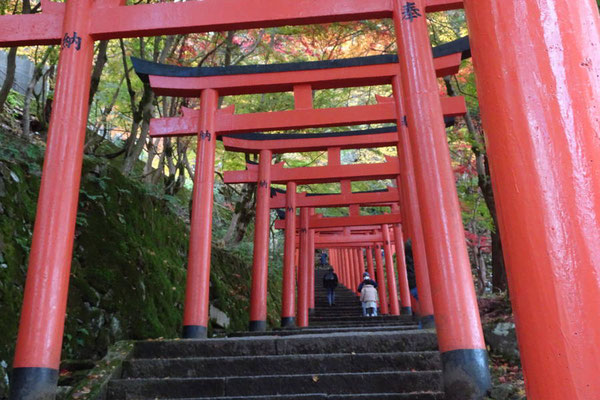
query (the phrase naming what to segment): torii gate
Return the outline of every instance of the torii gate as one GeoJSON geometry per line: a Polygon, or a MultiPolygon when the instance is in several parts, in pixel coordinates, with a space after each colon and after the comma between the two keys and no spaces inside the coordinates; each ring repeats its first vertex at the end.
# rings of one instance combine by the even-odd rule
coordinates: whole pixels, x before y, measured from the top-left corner
{"type": "MultiPolygon", "coordinates": [[[[195,70],[136,61],[136,66],[142,76],[149,75],[150,82],[157,94],[186,96],[201,96],[201,104],[209,95],[215,97],[218,90],[227,94],[238,94],[277,91],[294,91],[296,110],[289,111],[235,115],[231,109],[217,113],[214,100],[208,109],[202,105],[200,112],[187,110],[183,117],[157,120],[151,123],[151,134],[162,136],[174,136],[201,133],[199,138],[210,138],[212,133],[241,133],[257,131],[287,130],[311,127],[347,126],[381,122],[395,122],[402,126],[400,136],[411,136],[411,153],[419,153],[414,166],[419,197],[421,201],[425,244],[430,272],[432,292],[438,293],[440,298],[434,301],[436,313],[447,327],[438,330],[448,393],[457,387],[456,381],[471,388],[475,393],[484,393],[489,385],[489,371],[485,368],[487,357],[470,268],[459,205],[451,167],[443,120],[444,113],[437,89],[434,100],[432,86],[436,85],[433,60],[428,39],[422,37],[426,32],[426,22],[420,17],[404,23],[399,13],[396,19],[399,25],[412,24],[418,20],[420,44],[411,42],[417,37],[407,38],[414,48],[418,48],[411,71],[419,73],[401,75],[413,77],[418,86],[430,88],[418,95],[416,104],[407,91],[400,99],[402,78],[396,67],[385,72],[385,64],[377,64],[374,58],[361,59],[361,66],[355,66],[356,60],[310,63],[321,68],[320,73],[314,73],[314,67],[304,65],[256,67],[239,76],[239,66],[234,71],[225,69],[195,70]],[[375,105],[316,110],[312,108],[312,87],[325,88],[393,83],[395,102],[381,102],[375,105]],[[205,114],[210,114],[215,120],[207,134],[205,114]],[[410,105],[404,118],[403,101],[410,105]],[[446,227],[442,234],[443,238],[439,238],[439,227],[446,227]],[[347,76],[349,67],[355,72],[347,76]],[[380,69],[374,77],[374,68],[380,69]],[[465,310],[457,315],[456,310],[465,310]],[[344,82],[344,75],[350,80],[344,82]]],[[[443,102],[460,101],[460,109],[451,107],[449,115],[463,115],[462,99],[450,99],[443,102]]],[[[256,202],[263,204],[268,202],[268,189],[263,187],[256,202]]],[[[253,329],[261,329],[264,321],[252,319],[253,329]]],[[[264,258],[265,248],[255,253],[255,261],[264,258]]],[[[261,318],[263,310],[259,308],[251,318],[261,318]]],[[[210,184],[201,188],[209,194],[212,182],[205,181],[210,184]]],[[[408,61],[402,56],[398,58],[401,66],[408,61]]],[[[207,266],[201,268],[203,276],[207,274],[207,266]]],[[[203,314],[194,314],[196,319],[204,318],[203,314]]],[[[210,219],[204,219],[203,224],[210,225],[210,219]]],[[[194,207],[201,207],[199,202],[194,200],[194,207]]],[[[187,269],[192,271],[196,268],[191,264],[187,269]]],[[[207,236],[196,236],[205,241],[207,236]]],[[[258,225],[263,232],[266,226],[258,225]]],[[[208,173],[210,167],[202,169],[208,173]]]]}
{"type": "MultiPolygon", "coordinates": [[[[360,204],[365,205],[371,204],[376,205],[388,203],[397,203],[399,199],[399,194],[396,188],[389,188],[384,191],[379,191],[352,193],[346,185],[342,185],[342,194],[328,194],[308,195],[304,193],[296,193],[296,186],[296,182],[288,182],[287,191],[273,190],[274,195],[270,201],[270,208],[275,209],[286,209],[286,216],[296,216],[296,208],[305,209],[317,207],[340,207],[351,206],[360,204]],[[295,195],[288,195],[295,192],[295,195]]],[[[295,309],[295,299],[294,295],[295,281],[295,249],[300,247],[296,238],[296,227],[300,227],[300,218],[287,218],[283,220],[276,220],[275,229],[285,229],[285,240],[282,311],[282,326],[287,327],[291,326],[294,321],[295,309]]],[[[300,326],[309,322],[306,317],[300,322],[300,326]]],[[[423,289],[423,293],[430,293],[428,287],[423,289]]],[[[320,228],[321,232],[328,230],[325,228],[320,228]]],[[[373,225],[371,230],[376,229],[373,225]]],[[[319,244],[318,240],[315,245],[319,244]]]]}
{"type": "MultiPolygon", "coordinates": [[[[283,168],[283,163],[272,166],[273,140],[266,140],[268,135],[254,137],[261,140],[245,140],[246,146],[237,138],[235,147],[229,147],[230,137],[223,138],[225,149],[253,153],[260,146],[260,155],[259,164],[248,164],[245,171],[225,171],[224,182],[229,184],[250,183],[257,182],[256,227],[264,222],[265,226],[263,230],[255,229],[254,253],[255,257],[251,302],[251,329],[266,329],[267,298],[268,238],[270,188],[272,183],[279,183],[295,185],[299,183],[318,183],[344,181],[349,186],[351,180],[368,180],[394,178],[399,175],[399,166],[397,162],[391,162],[372,164],[340,165],[340,147],[331,148],[327,143],[327,134],[318,139],[313,135],[308,140],[315,142],[314,147],[329,148],[329,162],[325,167],[283,168]],[[253,318],[262,318],[263,324],[258,326],[253,318]],[[264,252],[261,256],[257,258],[257,252],[264,252]],[[261,193],[265,198],[261,202],[261,193]]],[[[314,269],[307,263],[312,254],[310,240],[309,247],[301,255],[302,274],[308,273],[308,297],[309,309],[314,308],[314,269]]],[[[302,143],[304,139],[299,139],[292,135],[292,139],[279,139],[283,144],[276,147],[276,153],[296,152],[298,147],[307,148],[302,143]]],[[[295,215],[295,207],[288,206],[286,214],[295,215]]],[[[284,267],[288,277],[292,266],[289,264],[284,267]]],[[[305,326],[305,318],[301,317],[298,326],[305,326]]],[[[310,234],[313,229],[302,226],[301,229],[308,229],[310,234]]],[[[296,230],[290,230],[292,236],[296,230]]],[[[300,309],[299,316],[304,311],[300,309]]],[[[369,137],[364,135],[363,140],[369,137]]],[[[291,262],[291,257],[286,259],[291,262]]]]}
{"type": "MultiPolygon", "coordinates": [[[[38,384],[13,385],[13,393],[30,393],[43,396],[53,389],[60,355],[61,338],[81,161],[81,145],[85,124],[87,90],[92,59],[92,40],[148,35],[167,34],[390,17],[396,22],[404,87],[397,91],[409,95],[418,87],[420,95],[406,99],[409,130],[418,178],[427,176],[422,160],[435,160],[443,151],[439,108],[434,97],[435,81],[429,71],[427,31],[422,12],[462,7],[462,1],[436,0],[422,1],[376,0],[367,2],[322,0],[305,9],[304,4],[289,0],[281,0],[266,7],[259,0],[182,2],[123,7],[123,0],[68,0],[66,4],[44,3],[44,14],[0,17],[0,45],[57,44],[64,39],[44,170],[20,330],[32,333],[19,335],[15,363],[17,377],[33,377],[38,384]],[[433,128],[433,135],[417,134],[433,128]]],[[[541,98],[564,112],[552,114],[551,107],[539,106],[537,117],[547,119],[559,135],[525,149],[519,146],[519,153],[495,157],[495,145],[490,152],[494,177],[508,176],[499,197],[502,237],[511,238],[509,232],[518,232],[532,218],[531,201],[520,196],[520,187],[530,188],[533,199],[544,199],[559,186],[568,199],[572,187],[581,187],[577,194],[593,204],[579,201],[561,202],[557,207],[574,215],[567,236],[584,240],[550,240],[525,248],[521,245],[542,231],[552,238],[556,229],[542,222],[523,234],[530,236],[507,241],[508,263],[512,286],[531,285],[529,267],[536,265],[555,271],[566,263],[547,255],[562,253],[582,255],[568,260],[573,266],[568,274],[542,273],[538,275],[557,278],[547,284],[557,299],[569,298],[572,286],[581,283],[585,291],[577,298],[584,315],[594,315],[600,286],[594,279],[581,278],[577,271],[597,271],[593,261],[599,245],[595,233],[598,218],[576,218],[600,207],[595,197],[596,184],[581,184],[581,180],[597,182],[591,166],[583,167],[575,163],[561,165],[554,175],[547,169],[528,166],[520,169],[521,175],[510,175],[511,167],[525,160],[538,160],[539,148],[564,152],[567,159],[593,159],[597,145],[592,138],[598,127],[594,115],[585,112],[597,104],[600,90],[596,73],[586,73],[599,63],[594,48],[600,39],[597,9],[592,1],[549,0],[548,5],[530,4],[524,22],[522,10],[508,7],[499,0],[488,2],[465,0],[469,22],[474,34],[475,52],[482,57],[474,62],[487,94],[482,100],[484,120],[499,141],[503,132],[518,132],[526,140],[536,135],[537,124],[530,124],[531,111],[525,117],[498,124],[490,116],[499,109],[508,109],[517,114],[530,109],[526,98],[541,98]],[[564,86],[556,85],[555,60],[549,57],[532,58],[519,66],[515,57],[499,57],[500,40],[490,48],[484,41],[499,34],[506,36],[504,43],[512,43],[514,54],[526,54],[531,47],[560,51],[562,63],[569,72],[561,75],[576,79],[579,87],[588,89],[585,96],[565,92],[564,86]],[[515,71],[522,77],[536,76],[535,83],[521,86],[530,96],[512,97],[511,88],[492,88],[503,71],[515,71]],[[575,115],[582,128],[571,122],[551,120],[555,115],[575,115]],[[572,143],[578,143],[590,157],[573,154],[572,143]],[[531,33],[514,42],[515,32],[524,26],[531,33]],[[547,84],[556,96],[538,96],[537,92],[547,84]],[[550,44],[540,32],[560,32],[550,44]],[[546,9],[570,11],[547,18],[546,9]],[[535,170],[539,178],[536,185],[528,184],[535,170]],[[543,263],[530,262],[529,258],[549,260],[543,263]],[[510,208],[511,218],[501,217],[510,208]],[[485,30],[501,27],[490,35],[485,30]],[[516,205],[513,213],[510,202],[516,205]]],[[[563,333],[567,330],[561,317],[570,306],[548,301],[552,309],[562,310],[547,316],[555,330],[539,332],[538,307],[515,306],[520,321],[519,336],[526,338],[523,355],[526,374],[534,395],[566,398],[599,397],[600,385],[593,380],[600,368],[599,356],[587,351],[598,326],[588,326],[592,318],[582,317],[570,324],[569,332],[581,339],[575,347],[563,333]],[[553,370],[550,380],[544,368],[537,374],[538,357],[556,344],[561,348],[561,360],[578,360],[574,369],[562,363],[553,370]],[[586,373],[570,374],[572,369],[586,373]]],[[[455,361],[471,372],[467,366],[482,360],[482,341],[475,327],[462,340],[443,338],[441,348],[446,368],[455,361]],[[456,354],[467,355],[468,362],[458,362],[456,354]]],[[[445,251],[461,240],[460,234],[437,253],[435,243],[448,238],[433,236],[435,226],[457,233],[457,222],[443,223],[447,217],[436,215],[423,221],[430,263],[438,266],[445,251]]],[[[448,271],[466,280],[464,256],[450,259],[448,271]]],[[[435,210],[432,192],[440,186],[418,190],[423,206],[435,210]]],[[[532,211],[542,221],[552,213],[553,202],[547,201],[532,211]]],[[[545,283],[530,292],[533,300],[544,299],[545,283]]],[[[460,301],[462,309],[473,309],[470,294],[460,301]]],[[[444,168],[433,162],[435,182],[444,168]]],[[[439,206],[446,202],[445,195],[439,198],[439,206]]],[[[523,298],[518,304],[528,304],[528,297],[523,298]]],[[[481,378],[480,388],[486,385],[486,378],[481,378]]]]}
{"type": "MultiPolygon", "coordinates": [[[[372,148],[394,146],[399,146],[397,128],[390,127],[372,130],[318,134],[261,134],[233,135],[223,136],[223,142],[227,150],[251,153],[259,153],[263,150],[280,153],[328,150],[328,158],[337,168],[329,170],[337,179],[343,179],[340,168],[346,168],[351,172],[344,177],[351,177],[369,179],[374,175],[364,166],[349,166],[337,167],[340,163],[340,148],[372,148]]],[[[418,286],[422,288],[420,292],[422,319],[423,326],[430,327],[434,324],[432,303],[426,262],[422,253],[418,253],[415,259],[418,286]]],[[[349,205],[356,208],[368,198],[368,194],[349,202],[340,203],[342,195],[361,196],[361,194],[352,194],[348,182],[342,184],[342,192],[340,196],[331,196],[333,203],[328,202],[323,196],[313,197],[310,206],[324,206],[333,205],[338,207],[349,205]]],[[[294,176],[301,177],[312,177],[319,168],[289,170],[278,167],[277,172],[281,175],[280,179],[290,179],[294,176]]],[[[258,168],[254,163],[247,166],[249,171],[237,173],[235,177],[226,182],[260,182],[256,173],[258,168]]],[[[409,313],[411,308],[407,279],[401,279],[404,313],[409,313]]],[[[415,193],[407,188],[401,192],[405,195],[404,204],[412,204],[418,215],[418,204],[415,193]]],[[[284,279],[290,279],[293,260],[291,256],[284,259],[284,279]]],[[[292,205],[286,205],[283,199],[278,202],[276,197],[271,202],[271,208],[286,208],[289,212],[296,208],[292,205]]],[[[411,170],[403,172],[402,176],[412,176],[412,158],[399,165],[411,170]]],[[[460,57],[455,57],[455,64],[448,64],[447,71],[455,74],[458,70],[460,57]]],[[[407,220],[413,221],[413,225],[418,224],[420,233],[420,217],[412,216],[408,211],[404,213],[407,220]]],[[[423,248],[422,237],[412,233],[415,248],[423,248]]],[[[409,185],[399,175],[394,177],[398,182],[398,186],[409,185]]],[[[295,192],[297,181],[287,181],[288,185],[293,184],[288,190],[295,192]]],[[[388,202],[399,212],[398,199],[388,202]]],[[[380,179],[388,177],[381,172],[376,172],[375,177],[380,179]]],[[[291,307],[283,307],[287,314],[293,313],[291,307]]],[[[455,113],[466,113],[466,107],[461,110],[457,107],[455,113]]],[[[377,98],[381,102],[391,102],[389,98],[377,98]]],[[[294,288],[290,284],[284,285],[284,289],[294,288]]],[[[398,154],[407,155],[399,147],[398,154]]],[[[287,236],[286,244],[294,238],[287,236]]],[[[291,303],[284,298],[284,306],[291,303]]],[[[395,224],[393,230],[400,229],[395,224]]],[[[403,267],[400,274],[405,274],[403,267]]],[[[395,235],[400,238],[401,232],[395,235]]],[[[311,298],[311,306],[315,299],[311,298]]],[[[351,208],[351,212],[358,210],[351,208]]],[[[226,174],[226,178],[232,174],[226,174]]],[[[378,202],[384,202],[383,198],[378,202]]]]}
{"type": "MultiPolygon", "coordinates": [[[[326,109],[312,109],[312,88],[332,88],[389,83],[397,73],[397,56],[377,56],[353,59],[260,66],[243,66],[223,68],[188,68],[168,66],[134,59],[135,70],[144,80],[148,79],[157,95],[201,96],[201,103],[211,96],[212,101],[199,111],[184,109],[182,117],[155,119],[150,122],[150,135],[156,137],[191,135],[200,135],[197,167],[201,173],[196,175],[194,192],[186,300],[184,316],[184,337],[201,337],[205,335],[208,318],[208,287],[211,229],[214,146],[210,132],[220,135],[245,132],[329,126],[346,126],[382,122],[397,122],[397,115],[393,101],[383,101],[376,105],[326,109]],[[294,90],[296,109],[289,111],[234,115],[232,107],[216,111],[216,93],[227,95],[283,91],[294,90]],[[208,113],[213,122],[207,125],[208,113]]],[[[436,65],[439,76],[457,71],[464,48],[458,45],[458,53],[447,54],[449,50],[437,51],[436,65]]],[[[254,276],[266,278],[266,267],[258,267],[266,262],[267,241],[256,243],[254,264],[256,269],[254,276]]],[[[464,100],[460,98],[442,98],[446,117],[452,117],[464,114],[464,100]]],[[[251,314],[251,330],[262,330],[266,328],[266,309],[253,307],[251,314]]],[[[255,297],[251,304],[263,304],[265,289],[255,287],[253,291],[255,297]]],[[[269,227],[259,218],[255,235],[264,237],[269,227]]],[[[266,204],[266,194],[257,197],[257,204],[266,204]]],[[[355,175],[361,171],[349,171],[348,175],[355,175]]]]}
{"type": "MultiPolygon", "coordinates": [[[[304,5],[292,0],[281,0],[266,7],[260,0],[243,1],[243,7],[239,0],[212,0],[125,6],[125,0],[69,0],[63,4],[42,0],[42,13],[36,15],[0,16],[0,46],[47,44],[62,44],[58,68],[58,77],[50,125],[23,307],[14,363],[11,398],[53,398],[58,375],[70,265],[83,151],[83,142],[88,108],[87,103],[92,65],[94,41],[118,38],[224,30],[356,20],[385,17],[393,13],[392,5],[386,0],[366,3],[355,0],[350,1],[341,8],[336,0],[323,0],[304,10],[304,5]]],[[[461,1],[429,0],[427,12],[461,7],[461,1]]],[[[205,106],[211,105],[211,96],[206,96],[205,106]]]]}
{"type": "MultiPolygon", "coordinates": [[[[390,235],[389,225],[399,226],[402,217],[399,213],[378,215],[325,218],[314,216],[309,219],[307,228],[300,224],[301,228],[314,230],[318,233],[327,228],[336,228],[361,227],[367,230],[378,230],[375,234],[363,235],[354,235],[345,231],[342,235],[336,234],[328,234],[327,238],[320,236],[315,241],[315,247],[327,248],[340,246],[345,247],[355,242],[355,247],[383,246],[386,258],[387,282],[389,297],[390,312],[392,315],[411,314],[411,307],[409,290],[404,259],[402,234],[400,229],[394,231],[395,236],[390,235]],[[401,287],[402,310],[399,306],[395,274],[392,256],[392,237],[395,239],[395,245],[398,252],[398,276],[401,287]]],[[[379,288],[383,314],[388,314],[383,275],[383,268],[377,277],[382,284],[379,288]]],[[[349,256],[355,263],[353,268],[364,270],[364,262],[361,254],[354,253],[349,256]]],[[[356,287],[361,280],[361,275],[354,273],[348,283],[350,287],[356,287]]],[[[276,221],[275,228],[284,229],[287,221],[276,221]]],[[[291,234],[286,230],[286,245],[289,241],[289,237],[295,238],[295,234],[291,234]]],[[[378,271],[380,271],[379,266],[380,258],[378,258],[378,271]]],[[[298,326],[305,326],[301,322],[298,326]]]]}

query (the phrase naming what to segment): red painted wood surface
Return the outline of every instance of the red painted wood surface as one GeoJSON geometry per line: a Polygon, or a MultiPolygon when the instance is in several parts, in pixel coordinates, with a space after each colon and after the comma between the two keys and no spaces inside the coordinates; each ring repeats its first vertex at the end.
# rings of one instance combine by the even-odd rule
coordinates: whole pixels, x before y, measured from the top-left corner
{"type": "Polygon", "coordinates": [[[598,137],[600,130],[600,22],[596,1],[538,0],[509,3],[497,0],[479,1],[466,0],[468,23],[472,33],[473,57],[479,91],[483,124],[486,131],[491,172],[512,302],[514,311],[528,398],[533,400],[590,399],[600,398],[600,320],[600,261],[600,144],[598,137]]]}
{"type": "MultiPolygon", "coordinates": [[[[394,16],[399,53],[402,97],[405,103],[411,148],[414,162],[418,196],[421,207],[421,217],[435,311],[439,348],[443,352],[486,348],[484,341],[464,233],[461,214],[450,157],[442,110],[438,100],[439,90],[431,56],[429,36],[426,19],[403,20],[400,0],[394,0],[396,8],[394,16]]],[[[414,0],[417,8],[423,9],[424,1],[414,0]]]]}
{"type": "MultiPolygon", "coordinates": [[[[341,4],[335,0],[322,0],[317,3],[311,1],[283,0],[266,4],[260,0],[209,0],[154,4],[140,4],[132,6],[122,6],[121,0],[104,0],[95,4],[90,8],[94,17],[90,24],[90,32],[95,40],[145,36],[152,36],[215,31],[223,31],[291,25],[297,25],[382,18],[390,18],[392,11],[391,0],[372,0],[368,2],[356,0],[348,0],[341,4]]],[[[42,0],[42,14],[22,16],[0,16],[0,46],[47,44],[59,44],[63,36],[62,28],[65,12],[65,4],[42,0]],[[22,30],[25,25],[28,29],[22,30]]],[[[462,7],[462,1],[450,0],[428,0],[426,11],[431,12],[462,7]]]]}
{"type": "MultiPolygon", "coordinates": [[[[89,34],[90,9],[92,0],[69,2],[64,18],[57,21],[57,28],[73,37],[75,31],[82,40],[78,51],[75,45],[61,49],[57,72],[58,76],[53,105],[53,117],[50,123],[31,249],[29,257],[28,271],[13,367],[18,368],[28,367],[58,369],[59,367],[73,245],[88,108],[88,99],[94,46],[89,34]]],[[[4,38],[7,34],[0,19],[0,35],[4,38]]],[[[24,35],[24,29],[21,25],[17,32],[24,35]]],[[[33,33],[38,33],[37,28],[32,27],[33,33]]],[[[18,20],[22,16],[9,17],[18,20]]]]}
{"type": "Polygon", "coordinates": [[[201,103],[204,116],[197,128],[201,138],[197,145],[197,155],[190,226],[190,245],[189,249],[186,288],[186,298],[184,306],[184,326],[198,326],[207,327],[209,318],[210,267],[212,243],[212,223],[215,151],[216,147],[216,138],[214,134],[215,116],[218,105],[218,93],[213,90],[206,90],[201,97],[201,103]]]}

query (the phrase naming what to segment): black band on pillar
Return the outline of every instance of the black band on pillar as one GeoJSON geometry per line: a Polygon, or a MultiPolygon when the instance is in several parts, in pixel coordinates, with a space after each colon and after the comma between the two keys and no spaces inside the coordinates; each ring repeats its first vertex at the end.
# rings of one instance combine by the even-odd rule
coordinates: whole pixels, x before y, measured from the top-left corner
{"type": "Polygon", "coordinates": [[[203,326],[189,325],[183,327],[183,335],[182,335],[184,339],[206,339],[207,337],[207,327],[203,326]]]}
{"type": "Polygon", "coordinates": [[[294,328],[296,327],[295,322],[295,317],[282,317],[281,320],[281,327],[284,328],[294,328]]]}
{"type": "Polygon", "coordinates": [[[420,322],[423,329],[435,329],[435,322],[434,315],[428,315],[420,318],[420,322]]]}
{"type": "Polygon", "coordinates": [[[410,307],[402,307],[401,310],[401,315],[412,315],[412,308],[410,307]]]}
{"type": "Polygon", "coordinates": [[[259,332],[266,331],[267,329],[267,325],[266,321],[250,321],[249,327],[249,331],[254,332],[259,332]]]}
{"type": "Polygon", "coordinates": [[[14,368],[11,375],[10,395],[9,400],[54,400],[55,398],[58,379],[59,374],[58,370],[47,368],[14,368]]]}
{"type": "Polygon", "coordinates": [[[484,398],[491,388],[491,379],[489,369],[489,364],[487,351],[483,349],[467,349],[445,352],[441,354],[443,369],[443,375],[445,395],[445,400],[480,400],[484,398]]]}

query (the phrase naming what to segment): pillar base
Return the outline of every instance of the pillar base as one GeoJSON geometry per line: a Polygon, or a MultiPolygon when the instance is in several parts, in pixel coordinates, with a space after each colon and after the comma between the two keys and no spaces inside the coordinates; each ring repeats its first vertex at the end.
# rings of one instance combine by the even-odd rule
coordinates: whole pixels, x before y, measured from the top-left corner
{"type": "Polygon", "coordinates": [[[465,349],[446,352],[441,354],[442,362],[445,397],[446,400],[481,400],[486,396],[491,388],[491,379],[489,369],[489,364],[487,351],[483,349],[465,349]]]}
{"type": "Polygon", "coordinates": [[[411,307],[402,307],[401,310],[401,315],[411,315],[413,314],[412,309],[411,307]]]}
{"type": "Polygon", "coordinates": [[[267,325],[266,321],[250,321],[249,327],[249,331],[254,332],[262,332],[267,330],[267,325]]]}
{"type": "Polygon", "coordinates": [[[291,329],[296,328],[295,317],[282,317],[281,320],[281,328],[286,329],[291,329]]]}
{"type": "Polygon", "coordinates": [[[60,371],[48,368],[14,368],[11,375],[10,395],[9,400],[54,400],[55,398],[59,372],[60,371]]]}
{"type": "Polygon", "coordinates": [[[436,329],[434,315],[428,315],[426,316],[422,316],[419,320],[420,325],[422,329],[436,329]]]}
{"type": "Polygon", "coordinates": [[[206,339],[207,337],[207,327],[203,326],[190,325],[188,326],[184,326],[183,328],[183,332],[182,337],[185,339],[206,339]]]}

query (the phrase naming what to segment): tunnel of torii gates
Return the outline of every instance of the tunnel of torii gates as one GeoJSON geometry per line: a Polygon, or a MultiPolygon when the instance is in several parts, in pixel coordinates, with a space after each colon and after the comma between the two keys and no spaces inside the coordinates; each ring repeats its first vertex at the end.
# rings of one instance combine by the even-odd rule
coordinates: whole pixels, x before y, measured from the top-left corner
{"type": "MultiPolygon", "coordinates": [[[[207,286],[212,198],[214,139],[217,134],[238,133],[398,121],[401,220],[418,245],[420,228],[422,248],[414,251],[428,272],[447,392],[465,390],[485,391],[488,384],[486,356],[473,290],[446,140],[443,117],[425,17],[426,12],[465,8],[497,210],[528,395],[529,399],[600,399],[600,279],[600,175],[598,167],[600,121],[597,106],[600,102],[600,22],[595,0],[540,0],[509,2],[505,0],[321,0],[317,1],[209,0],[125,6],[125,0],[68,0],[63,4],[43,0],[41,14],[0,16],[0,46],[61,44],[57,78],[11,383],[11,399],[53,399],[58,376],[86,123],[94,44],[96,40],[388,18],[393,18],[399,53],[395,72],[376,83],[393,83],[395,101],[349,110],[310,110],[309,91],[327,86],[290,78],[254,86],[259,93],[268,90],[295,90],[297,110],[266,115],[233,115],[232,110],[217,110],[217,96],[233,94],[223,76],[222,85],[194,86],[194,82],[214,83],[220,79],[193,78],[180,82],[188,88],[187,95],[201,97],[201,111],[181,120],[181,133],[200,133],[192,231],[195,242],[190,256],[190,274],[207,286]],[[451,286],[442,278],[451,277],[451,286]]],[[[186,298],[187,336],[203,336],[207,291],[186,298]]],[[[268,188],[258,198],[269,203],[268,188]]],[[[368,83],[356,78],[354,84],[368,83]]],[[[188,285],[199,284],[188,278],[188,285]]]]}

